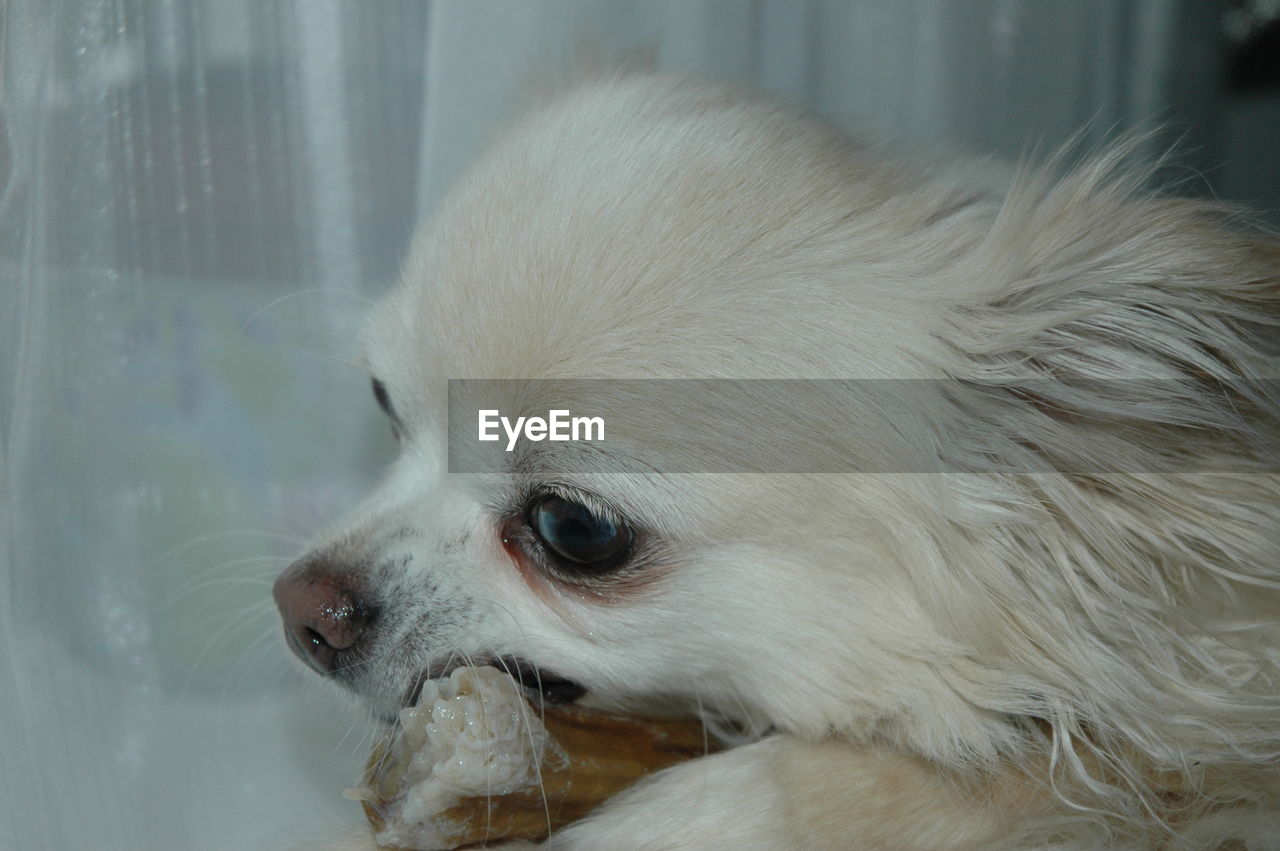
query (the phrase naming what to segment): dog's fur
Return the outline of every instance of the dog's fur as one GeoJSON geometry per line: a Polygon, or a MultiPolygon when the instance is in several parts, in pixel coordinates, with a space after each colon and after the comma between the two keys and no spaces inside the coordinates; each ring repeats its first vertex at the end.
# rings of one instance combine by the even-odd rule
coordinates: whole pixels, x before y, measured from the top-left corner
{"type": "Polygon", "coordinates": [[[360,577],[377,615],[339,679],[387,716],[420,676],[464,658],[518,656],[584,685],[593,699],[618,705],[678,702],[748,730],[741,745],[660,773],[549,840],[555,848],[1152,848],[1280,847],[1280,479],[1271,460],[1280,432],[1280,402],[1231,380],[1277,377],[1278,245],[1211,203],[1155,197],[1121,147],[1074,168],[1021,169],[1003,193],[969,181],[963,168],[914,168],[851,142],[818,120],[761,96],[674,76],[631,73],[578,84],[518,119],[468,173],[418,238],[401,283],[370,319],[366,364],[389,390],[403,451],[378,492],[311,554],[360,577]],[[973,432],[949,446],[951,474],[570,476],[447,474],[445,450],[445,378],[798,377],[982,379],[948,401],[973,432]],[[649,557],[621,583],[583,588],[540,572],[503,545],[504,528],[543,485],[610,506],[643,532],[649,557]],[[1023,471],[1041,457],[1188,461],[1185,473],[988,473],[991,458],[1023,471]],[[1179,394],[1124,383],[1125,398],[1076,392],[1048,400],[1028,382],[1044,379],[1186,378],[1179,394]],[[1141,412],[1137,428],[1112,429],[1116,410],[1141,412]]]}

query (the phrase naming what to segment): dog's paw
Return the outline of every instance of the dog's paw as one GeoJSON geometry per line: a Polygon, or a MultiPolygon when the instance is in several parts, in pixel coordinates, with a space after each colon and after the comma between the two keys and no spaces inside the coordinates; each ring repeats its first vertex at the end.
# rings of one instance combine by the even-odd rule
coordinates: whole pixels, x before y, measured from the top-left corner
{"type": "Polygon", "coordinates": [[[553,835],[542,847],[559,851],[595,849],[708,849],[751,848],[763,851],[798,847],[788,834],[784,802],[771,767],[772,754],[788,740],[780,735],[722,753],[693,760],[657,773],[608,802],[589,817],[553,835]]]}
{"type": "Polygon", "coordinates": [[[966,851],[998,845],[1016,828],[1016,817],[1030,819],[1051,815],[1052,807],[1045,788],[1020,775],[965,789],[954,778],[918,756],[878,746],[860,745],[833,739],[810,743],[787,735],[774,735],[752,744],[671,767],[624,792],[585,819],[551,836],[546,848],[575,851],[604,848],[638,851],[642,849],[845,849],[856,839],[858,848],[890,851],[966,851]]]}

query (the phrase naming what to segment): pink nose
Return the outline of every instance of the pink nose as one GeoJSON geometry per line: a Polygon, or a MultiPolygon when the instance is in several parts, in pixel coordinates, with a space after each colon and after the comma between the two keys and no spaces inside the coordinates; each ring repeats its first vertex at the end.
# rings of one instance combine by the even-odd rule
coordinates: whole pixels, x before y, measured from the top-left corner
{"type": "Polygon", "coordinates": [[[333,674],[340,666],[340,653],[354,646],[370,619],[368,611],[356,593],[351,579],[339,572],[327,569],[323,561],[307,558],[290,565],[273,584],[273,596],[283,619],[287,639],[292,650],[311,667],[322,674],[333,674]]]}

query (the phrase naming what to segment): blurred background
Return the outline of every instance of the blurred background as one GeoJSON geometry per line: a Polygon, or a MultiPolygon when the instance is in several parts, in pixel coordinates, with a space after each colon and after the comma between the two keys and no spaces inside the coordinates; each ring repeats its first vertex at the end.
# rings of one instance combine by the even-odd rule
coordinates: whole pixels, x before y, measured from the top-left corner
{"type": "Polygon", "coordinates": [[[393,453],[363,374],[351,365],[364,308],[393,282],[412,231],[518,98],[530,75],[562,72],[586,41],[602,52],[647,51],[661,67],[736,79],[809,103],[838,122],[904,145],[1014,158],[1082,134],[1087,148],[1130,128],[1162,124],[1181,150],[1172,171],[1182,190],[1251,203],[1272,216],[1280,209],[1280,0],[654,0],[642,3],[581,0],[0,0],[0,798],[0,847],[20,849],[280,849],[362,816],[339,792],[355,778],[370,744],[371,724],[290,662],[269,598],[270,580],[323,524],[356,502],[393,453]]]}

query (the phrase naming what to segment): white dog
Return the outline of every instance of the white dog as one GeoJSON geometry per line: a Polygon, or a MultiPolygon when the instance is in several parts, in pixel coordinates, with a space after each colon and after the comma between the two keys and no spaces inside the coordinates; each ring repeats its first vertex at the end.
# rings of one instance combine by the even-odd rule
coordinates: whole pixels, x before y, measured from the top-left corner
{"type": "MultiPolygon", "coordinates": [[[[1118,150],[1062,175],[1026,169],[998,194],[956,169],[914,169],[851,142],[818,120],[758,95],[679,77],[636,73],[576,85],[516,121],[463,179],[419,237],[402,281],[369,322],[366,363],[401,444],[400,459],[368,502],[278,580],[275,594],[301,657],[388,717],[428,678],[467,660],[499,660],[540,681],[548,699],[684,704],[746,731],[737,747],[656,774],[548,841],[553,848],[1280,848],[1280,495],[1277,373],[1280,246],[1209,203],[1153,197],[1118,150]],[[636,431],[612,443],[670,476],[593,473],[591,444],[540,443],[537,453],[512,452],[506,474],[449,473],[446,379],[714,378],[938,379],[946,425],[836,433],[850,453],[880,456],[927,446],[945,469],[758,475],[695,467],[678,442],[636,431]]],[[[830,451],[832,421],[802,415],[780,431],[795,453],[830,451]]],[[[692,407],[669,412],[682,433],[715,433],[692,407]]],[[[521,415],[546,411],[537,398],[512,393],[506,409],[521,415]]],[[[581,407],[612,401],[607,381],[581,407]]]]}

